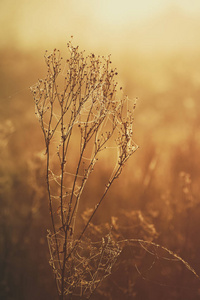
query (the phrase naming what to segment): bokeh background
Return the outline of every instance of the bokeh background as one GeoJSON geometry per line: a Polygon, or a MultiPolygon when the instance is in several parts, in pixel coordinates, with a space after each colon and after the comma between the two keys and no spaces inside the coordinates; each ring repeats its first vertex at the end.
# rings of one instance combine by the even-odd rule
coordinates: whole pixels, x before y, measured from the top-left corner
{"type": "MultiPolygon", "coordinates": [[[[34,104],[29,88],[40,78],[45,76],[45,66],[43,57],[45,50],[60,49],[64,57],[67,57],[66,44],[73,34],[73,43],[88,53],[103,55],[111,54],[113,66],[117,68],[119,81],[129,98],[138,98],[134,127],[134,140],[140,147],[131,159],[101,208],[96,222],[111,222],[117,219],[122,229],[124,237],[150,239],[170,249],[182,257],[200,274],[200,240],[199,236],[200,220],[199,189],[200,171],[200,46],[200,2],[196,0],[159,0],[56,0],[31,1],[25,0],[1,0],[0,7],[0,202],[0,298],[12,300],[47,300],[56,299],[56,294],[53,275],[48,262],[49,258],[46,239],[47,228],[51,228],[45,182],[45,167],[44,144],[39,126],[34,114],[34,104]]],[[[181,299],[194,300],[200,298],[200,281],[182,265],[175,260],[166,260],[157,258],[146,251],[139,255],[135,249],[131,247],[117,265],[109,279],[99,289],[94,299],[181,299]]],[[[88,199],[90,207],[110,166],[105,158],[98,173],[99,179],[91,183],[88,199]]]]}

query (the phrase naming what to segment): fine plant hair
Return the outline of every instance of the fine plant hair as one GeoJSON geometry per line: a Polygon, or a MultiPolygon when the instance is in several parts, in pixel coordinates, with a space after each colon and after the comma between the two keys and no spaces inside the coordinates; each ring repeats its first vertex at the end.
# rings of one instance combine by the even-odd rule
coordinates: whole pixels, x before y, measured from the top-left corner
{"type": "MultiPolygon", "coordinates": [[[[87,55],[79,51],[78,47],[74,47],[70,41],[67,45],[69,57],[64,64],[59,50],[55,49],[51,54],[45,53],[45,60],[47,68],[46,78],[38,81],[31,89],[35,104],[35,114],[39,121],[44,136],[46,152],[46,177],[52,229],[48,231],[48,241],[51,259],[50,263],[56,278],[57,288],[60,299],[70,299],[75,295],[81,299],[90,298],[102,279],[109,275],[112,267],[121,251],[120,247],[114,242],[109,234],[98,243],[91,241],[85,237],[85,233],[98,209],[114,182],[120,175],[125,164],[138,147],[133,141],[132,136],[133,115],[135,107],[135,101],[131,101],[127,97],[117,98],[117,92],[118,86],[115,80],[117,73],[112,67],[110,56],[106,57],[95,56],[94,54],[87,55]],[[102,160],[105,156],[106,151],[112,151],[115,161],[112,172],[99,199],[96,199],[96,204],[84,226],[80,228],[77,224],[77,220],[79,205],[82,201],[86,201],[83,197],[83,192],[86,184],[89,180],[94,169],[98,168],[98,159],[102,160]]],[[[87,201],[83,206],[87,208],[87,201]]]]}

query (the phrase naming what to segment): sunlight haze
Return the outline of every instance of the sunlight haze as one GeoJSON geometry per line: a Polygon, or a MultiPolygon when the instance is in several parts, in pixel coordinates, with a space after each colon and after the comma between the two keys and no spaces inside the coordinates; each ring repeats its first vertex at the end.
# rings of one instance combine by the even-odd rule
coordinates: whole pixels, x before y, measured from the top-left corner
{"type": "Polygon", "coordinates": [[[64,300],[64,293],[67,299],[120,300],[200,300],[200,241],[199,237],[200,219],[200,36],[200,0],[12,0],[0,0],[0,220],[0,300],[64,300]]]}
{"type": "MultiPolygon", "coordinates": [[[[160,43],[160,35],[157,30],[161,30],[161,35],[163,35],[162,28],[162,19],[164,15],[164,36],[169,36],[174,30],[178,31],[178,35],[184,40],[184,28],[182,28],[182,23],[186,23],[187,30],[194,38],[186,39],[185,43],[193,43],[196,37],[193,29],[199,27],[199,23],[190,28],[187,24],[188,18],[190,24],[199,21],[200,11],[200,2],[195,0],[191,1],[144,0],[138,1],[126,0],[122,1],[106,0],[83,0],[59,0],[55,2],[51,0],[45,1],[32,1],[20,0],[19,2],[2,0],[0,6],[1,28],[0,34],[2,38],[1,46],[12,45],[12,47],[42,47],[54,45],[64,41],[72,35],[86,45],[93,47],[101,47],[110,44],[111,48],[122,47],[122,43],[126,40],[125,45],[135,45],[135,47],[147,48],[148,39],[151,39],[152,44],[160,43]],[[178,16],[180,21],[180,14],[182,18],[180,28],[173,28],[172,23],[176,26],[176,17],[178,16]],[[147,31],[151,29],[150,35],[147,31]]],[[[169,43],[173,43],[174,39],[167,38],[169,43]]]]}

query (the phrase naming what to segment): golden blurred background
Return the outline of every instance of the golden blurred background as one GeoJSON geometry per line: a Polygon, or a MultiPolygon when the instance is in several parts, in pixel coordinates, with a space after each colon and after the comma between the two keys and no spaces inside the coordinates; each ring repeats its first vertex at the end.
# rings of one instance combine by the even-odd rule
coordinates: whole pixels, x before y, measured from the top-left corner
{"type": "MultiPolygon", "coordinates": [[[[156,241],[174,251],[183,257],[198,271],[200,267],[199,215],[200,143],[200,106],[199,102],[200,88],[200,2],[196,0],[158,0],[59,0],[27,1],[1,0],[0,5],[0,186],[1,211],[0,216],[0,257],[1,261],[0,299],[35,299],[56,299],[51,270],[48,266],[48,251],[46,243],[46,230],[50,225],[45,186],[45,158],[41,159],[41,154],[44,148],[42,134],[34,114],[34,103],[29,89],[38,79],[44,77],[46,71],[43,57],[45,50],[60,49],[67,58],[66,45],[73,35],[73,45],[79,45],[80,49],[98,55],[111,55],[113,66],[117,68],[119,81],[129,98],[139,98],[135,115],[134,140],[140,147],[130,160],[122,175],[103,205],[96,222],[101,222],[103,217],[107,222],[111,216],[118,216],[119,211],[139,211],[157,231],[156,241]]],[[[161,264],[145,281],[135,269],[132,295],[128,286],[123,286],[113,299],[184,299],[190,300],[200,299],[200,286],[186,270],[172,263],[168,267],[161,264]],[[162,274],[162,283],[156,283],[162,274]]],[[[90,188],[89,205],[93,205],[101,183],[109,167],[106,157],[99,173],[99,181],[92,182],[90,188]]],[[[109,299],[109,285],[106,293],[94,299],[109,299]]],[[[138,235],[133,229],[132,235],[138,235]]],[[[127,278],[128,283],[132,278],[127,278]]]]}

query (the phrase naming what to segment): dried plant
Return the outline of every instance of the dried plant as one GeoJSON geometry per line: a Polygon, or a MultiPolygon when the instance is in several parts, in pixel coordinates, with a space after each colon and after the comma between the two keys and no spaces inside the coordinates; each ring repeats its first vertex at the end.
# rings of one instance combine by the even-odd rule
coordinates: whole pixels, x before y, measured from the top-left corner
{"type": "MultiPolygon", "coordinates": [[[[138,147],[134,142],[132,138],[133,115],[136,103],[126,97],[118,98],[117,83],[115,79],[117,72],[111,66],[110,55],[106,58],[91,54],[86,56],[69,42],[67,45],[69,53],[69,57],[64,64],[59,50],[54,49],[52,54],[45,53],[45,59],[47,70],[47,75],[45,79],[41,80],[31,88],[35,103],[35,113],[38,119],[44,136],[46,151],[46,176],[49,205],[52,227],[47,236],[50,254],[50,262],[56,279],[58,295],[61,300],[74,298],[89,299],[105,277],[111,274],[112,268],[123,249],[127,247],[136,245],[154,258],[152,264],[143,275],[135,262],[134,265],[137,273],[144,279],[147,272],[161,259],[169,261],[177,261],[181,263],[199,279],[198,275],[192,267],[178,255],[153,241],[157,234],[154,226],[147,223],[140,212],[136,214],[142,223],[145,231],[150,233],[150,237],[145,240],[141,238],[128,239],[121,233],[117,231],[117,218],[112,216],[114,235],[110,232],[101,237],[100,241],[89,239],[85,233],[88,228],[93,237],[101,232],[100,228],[92,223],[93,218],[113,183],[120,175],[125,164],[138,147]],[[83,196],[86,184],[90,181],[92,172],[98,168],[98,160],[102,160],[110,150],[115,161],[112,172],[102,193],[96,201],[94,209],[89,209],[87,201],[83,196]],[[78,226],[77,217],[85,216],[82,227],[78,226]],[[84,203],[85,213],[78,214],[80,203],[84,203]]],[[[189,181],[184,178],[185,182],[184,194],[188,196],[188,187],[189,181]]]]}
{"type": "MultiPolygon", "coordinates": [[[[135,107],[135,101],[131,101],[126,97],[117,100],[117,83],[115,79],[117,72],[111,66],[110,57],[98,57],[93,54],[86,56],[69,42],[68,46],[69,56],[63,66],[60,51],[55,49],[50,55],[46,51],[45,58],[47,69],[47,75],[45,79],[39,80],[37,84],[31,87],[35,103],[36,115],[39,121],[44,137],[46,150],[46,174],[49,204],[52,226],[52,230],[48,232],[48,241],[51,258],[50,262],[54,271],[59,295],[61,300],[76,295],[82,298],[90,298],[93,293],[103,278],[110,274],[113,265],[122,250],[109,234],[98,243],[93,242],[86,238],[84,234],[113,183],[120,175],[123,167],[132,154],[137,150],[138,146],[133,142],[132,135],[133,115],[135,107]],[[96,204],[83,228],[77,228],[77,215],[80,202],[83,201],[82,193],[99,159],[103,159],[102,154],[110,149],[114,152],[112,156],[117,158],[112,173],[100,198],[96,200],[96,204]]],[[[87,209],[87,203],[83,204],[87,209]]]]}

